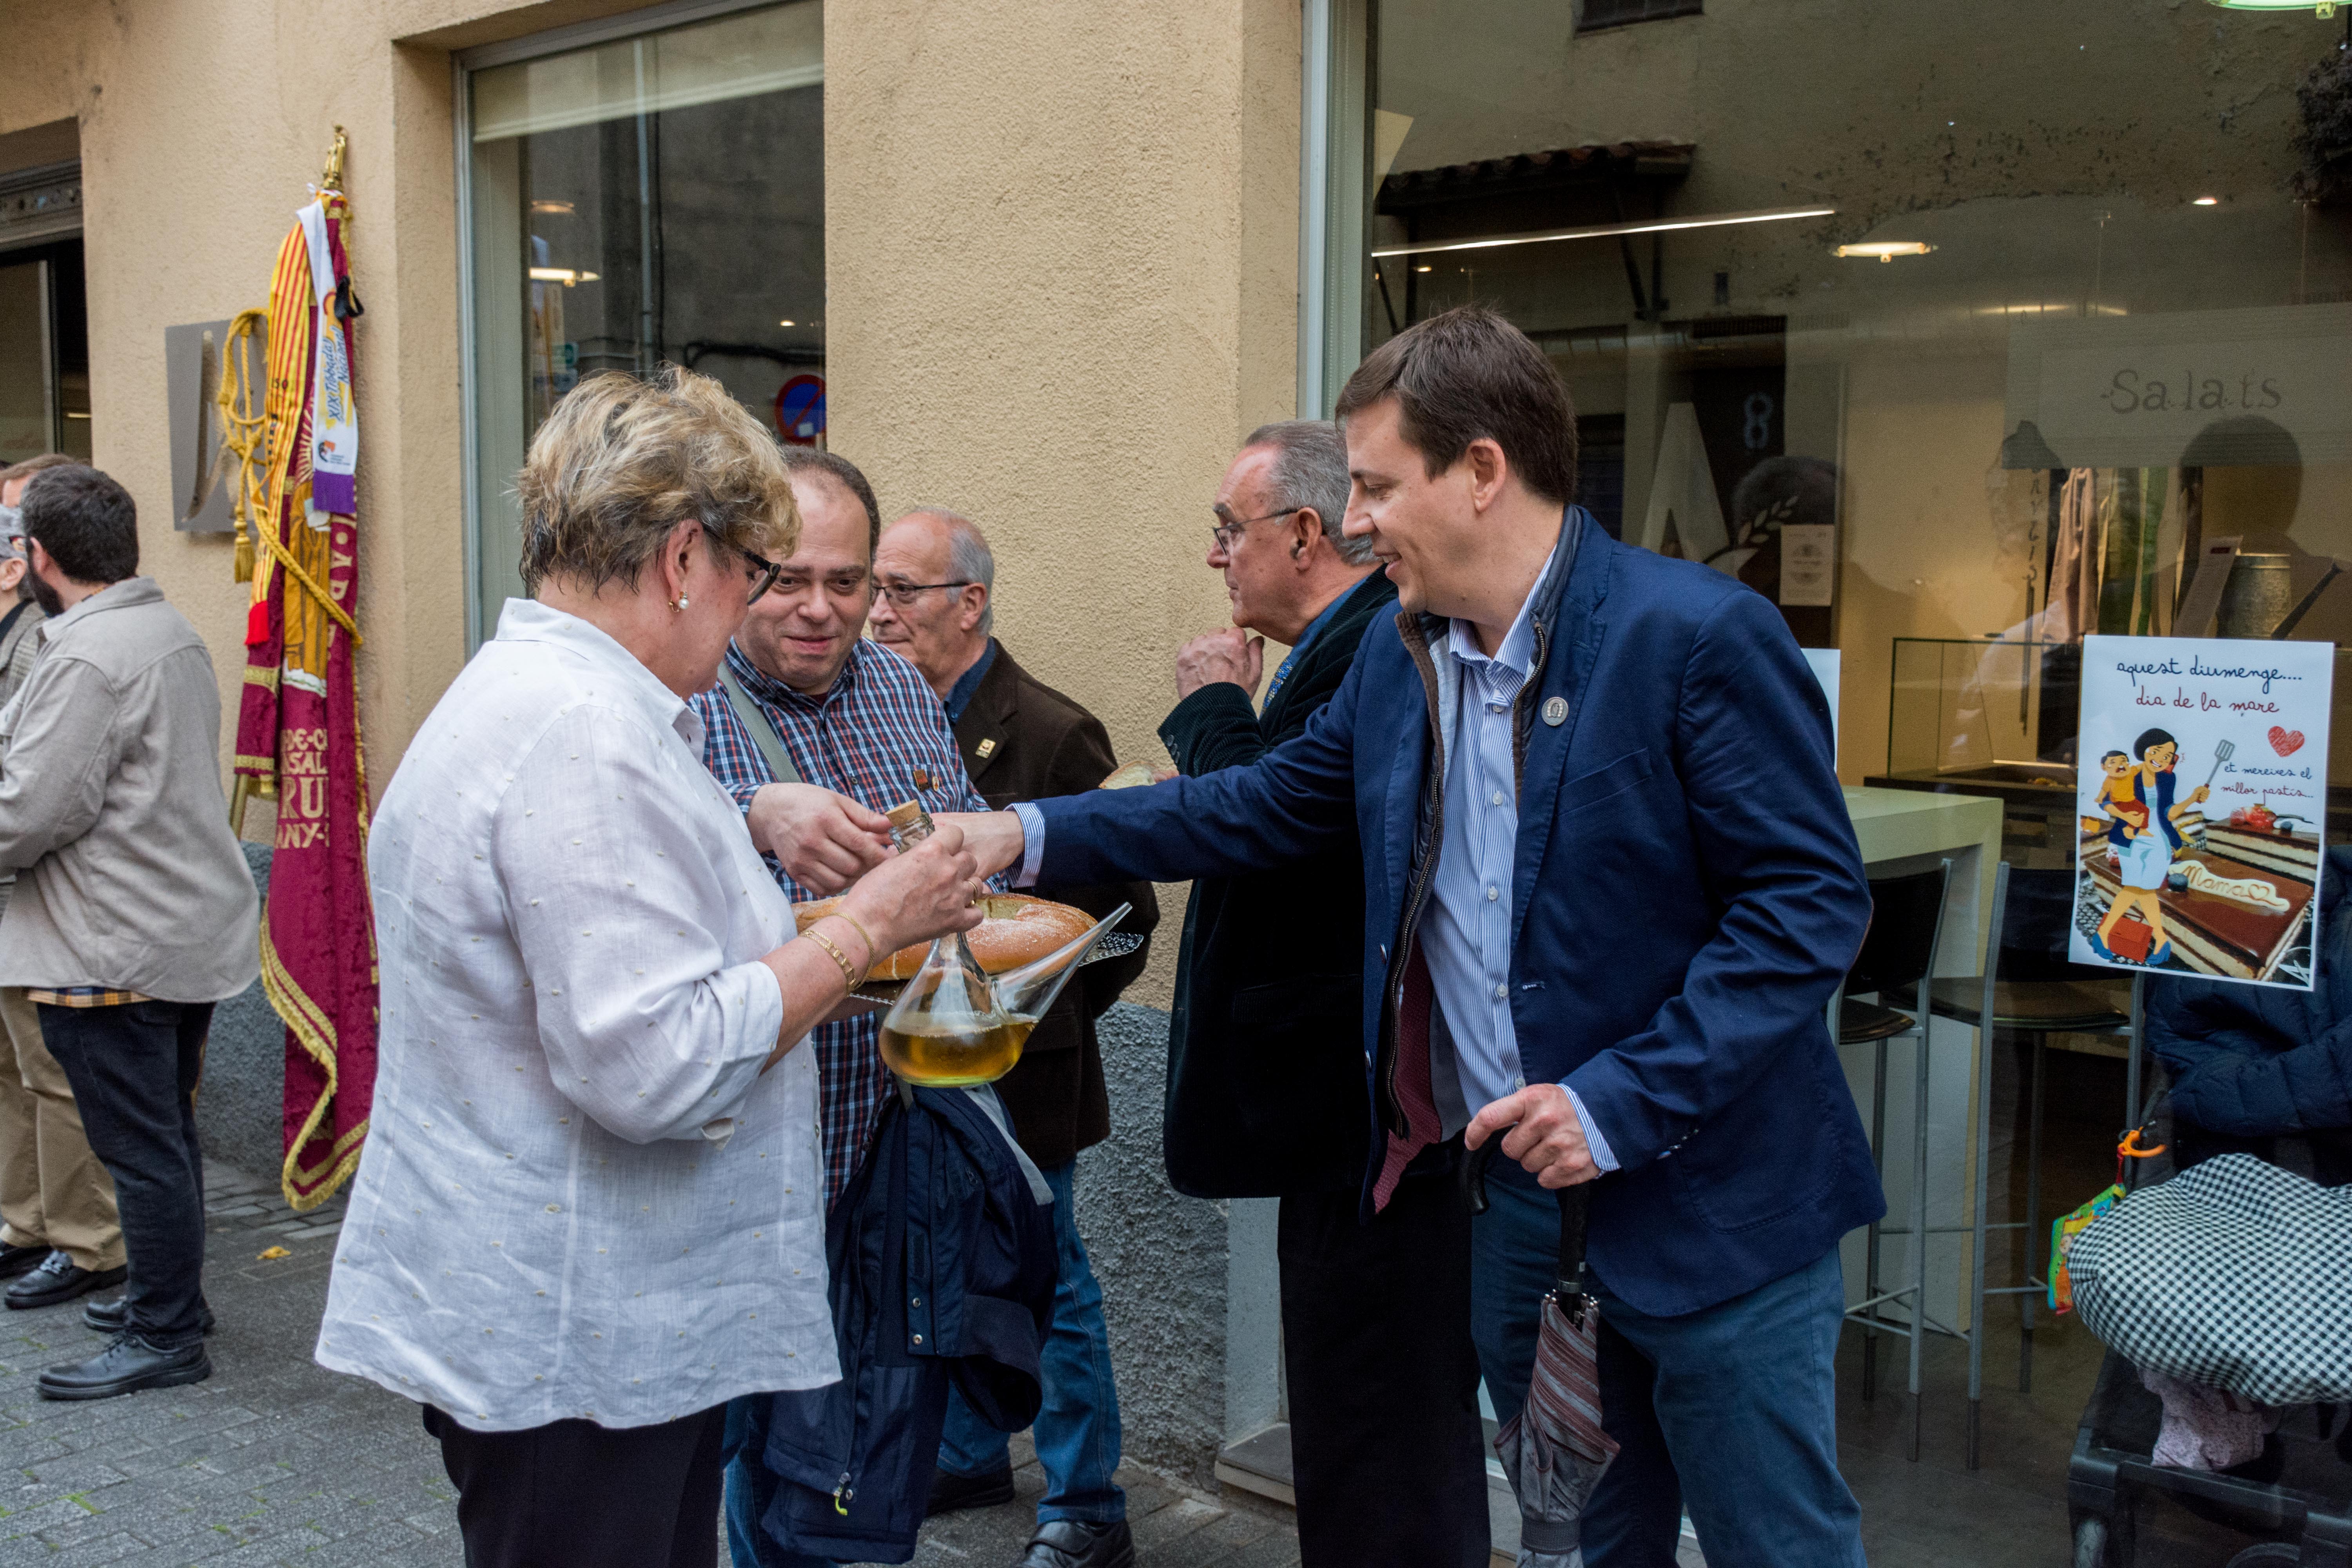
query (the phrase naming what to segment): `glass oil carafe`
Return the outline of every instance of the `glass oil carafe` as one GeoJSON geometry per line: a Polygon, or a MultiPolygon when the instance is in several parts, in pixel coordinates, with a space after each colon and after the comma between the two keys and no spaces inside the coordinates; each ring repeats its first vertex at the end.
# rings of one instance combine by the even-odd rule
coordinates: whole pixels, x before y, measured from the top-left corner
{"type": "MultiPolygon", "coordinates": [[[[966,1087],[992,1082],[1018,1064],[1025,1040],[1095,942],[1126,914],[1124,904],[1108,918],[1063,949],[991,982],[961,933],[951,932],[935,941],[922,964],[881,1021],[880,1047],[886,1065],[906,1083],[928,1087],[966,1087]]],[[[895,841],[902,851],[929,837],[934,826],[919,804],[911,802],[887,812],[895,841]]]]}

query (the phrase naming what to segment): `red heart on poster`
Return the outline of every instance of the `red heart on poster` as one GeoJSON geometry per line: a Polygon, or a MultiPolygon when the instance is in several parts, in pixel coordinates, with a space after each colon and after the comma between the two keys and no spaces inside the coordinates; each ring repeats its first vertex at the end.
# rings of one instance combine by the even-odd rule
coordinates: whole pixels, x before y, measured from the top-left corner
{"type": "Polygon", "coordinates": [[[2305,742],[2305,737],[2301,731],[2287,731],[2278,726],[2272,726],[2268,733],[2269,742],[2276,752],[2283,757],[2290,754],[2300,748],[2305,742]]]}

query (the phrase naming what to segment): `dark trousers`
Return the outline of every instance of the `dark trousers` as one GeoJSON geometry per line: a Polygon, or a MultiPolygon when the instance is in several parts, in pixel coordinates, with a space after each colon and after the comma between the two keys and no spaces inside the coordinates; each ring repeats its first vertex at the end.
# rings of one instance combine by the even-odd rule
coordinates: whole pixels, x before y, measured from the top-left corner
{"type": "MultiPolygon", "coordinates": [[[[1845,1303],[1835,1248],[1748,1292],[1695,1313],[1659,1318],[1633,1308],[1587,1275],[1600,1310],[1598,1367],[1604,1428],[1622,1445],[1583,1514],[1582,1560],[1592,1568],[1673,1568],[1686,1506],[1710,1568],[1864,1568],[1858,1507],[1836,1464],[1833,1360],[1845,1303]]],[[[1496,1158],[1486,1173],[1490,1206],[1475,1223],[1475,1330],[1491,1399],[1506,1421],[1525,1403],[1536,1353],[1541,1299],[1555,1281],[1559,1229],[1559,1198],[1507,1158],[1496,1158]]]]}
{"type": "Polygon", "coordinates": [[[1356,1192],[1286,1196],[1280,1200],[1277,1250],[1298,1532],[1304,1568],[1485,1568],[1490,1555],[1484,1434],[1477,1405],[1479,1367],[1471,1332],[1471,1227],[1469,1213],[1446,1165],[1405,1177],[1387,1207],[1368,1225],[1360,1223],[1356,1192]]]}
{"type": "Polygon", "coordinates": [[[175,1346],[200,1342],[201,1279],[205,1236],[202,1163],[194,1115],[194,1100],[214,1005],[147,1001],[85,1008],[39,1005],[41,1036],[72,1088],[90,1145],[113,1180],[128,1263],[129,1327],[157,1345],[175,1346]]]}
{"type": "Polygon", "coordinates": [[[722,1405],[649,1427],[609,1428],[578,1418],[516,1431],[478,1433],[428,1405],[422,1415],[426,1431],[441,1442],[446,1472],[459,1492],[458,1517],[467,1568],[716,1568],[726,1406],[722,1405]]]}

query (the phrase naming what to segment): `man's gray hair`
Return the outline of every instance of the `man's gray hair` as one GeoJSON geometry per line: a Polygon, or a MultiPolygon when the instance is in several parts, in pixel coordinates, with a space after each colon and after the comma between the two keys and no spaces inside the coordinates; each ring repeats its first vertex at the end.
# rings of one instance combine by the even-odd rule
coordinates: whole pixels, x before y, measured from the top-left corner
{"type": "Polygon", "coordinates": [[[993,616],[993,555],[982,533],[970,519],[951,510],[936,506],[918,506],[901,516],[899,522],[919,515],[935,518],[947,525],[950,543],[949,566],[950,581],[977,584],[988,592],[988,599],[976,629],[982,637],[992,635],[993,616]]]}
{"type": "Polygon", "coordinates": [[[1338,426],[1331,421],[1297,419],[1267,424],[1252,432],[1244,447],[1271,447],[1276,454],[1270,475],[1273,504],[1281,508],[1311,508],[1318,513],[1323,532],[1341,560],[1351,567],[1368,564],[1373,558],[1370,539],[1350,540],[1343,536],[1342,530],[1350,488],[1346,444],[1338,426]]]}

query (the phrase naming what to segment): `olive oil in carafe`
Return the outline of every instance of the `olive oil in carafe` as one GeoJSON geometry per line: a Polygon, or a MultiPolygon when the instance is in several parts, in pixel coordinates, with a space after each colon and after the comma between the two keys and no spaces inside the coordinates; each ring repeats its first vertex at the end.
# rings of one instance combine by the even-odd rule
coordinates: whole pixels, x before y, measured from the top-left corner
{"type": "MultiPolygon", "coordinates": [[[[960,932],[937,939],[881,1022],[879,1047],[885,1063],[905,1086],[966,1088],[992,1082],[1013,1068],[1034,1026],[1053,1004],[1087,951],[1129,911],[1124,904],[1080,938],[1024,967],[992,979],[984,973],[960,932]]],[[[918,800],[886,812],[898,847],[907,851],[931,835],[935,826],[918,800]]]]}
{"type": "Polygon", "coordinates": [[[993,1081],[1012,1070],[1020,1058],[1025,1041],[1038,1021],[1034,1017],[999,1016],[953,1020],[922,1018],[905,1020],[919,1026],[905,1033],[887,1020],[880,1032],[880,1050],[886,1063],[900,1079],[931,1087],[966,1087],[993,1081]]]}

